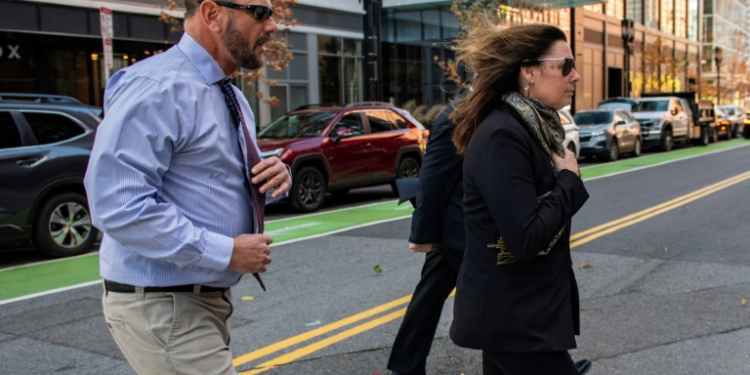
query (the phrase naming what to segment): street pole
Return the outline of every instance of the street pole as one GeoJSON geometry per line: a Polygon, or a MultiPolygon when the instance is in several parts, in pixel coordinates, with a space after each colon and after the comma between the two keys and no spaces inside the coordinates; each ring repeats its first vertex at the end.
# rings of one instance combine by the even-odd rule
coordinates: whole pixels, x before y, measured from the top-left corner
{"type": "Polygon", "coordinates": [[[381,64],[380,58],[381,54],[381,18],[382,0],[364,0],[364,5],[366,13],[365,18],[365,40],[364,44],[365,70],[364,84],[365,88],[365,101],[382,101],[381,64]]]}
{"type": "Polygon", "coordinates": [[[720,69],[723,58],[723,50],[718,46],[714,48],[714,60],[716,64],[717,70],[717,106],[721,105],[721,98],[720,73],[720,69]]]}

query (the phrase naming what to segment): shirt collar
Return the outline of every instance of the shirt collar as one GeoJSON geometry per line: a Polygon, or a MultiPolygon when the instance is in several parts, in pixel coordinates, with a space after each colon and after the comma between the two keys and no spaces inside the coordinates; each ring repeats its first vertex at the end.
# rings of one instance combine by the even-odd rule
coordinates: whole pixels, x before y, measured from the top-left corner
{"type": "Polygon", "coordinates": [[[227,78],[227,76],[216,60],[209,54],[207,50],[194,39],[186,32],[185,32],[177,46],[200,73],[204,79],[207,85],[211,85],[223,79],[227,78]]]}

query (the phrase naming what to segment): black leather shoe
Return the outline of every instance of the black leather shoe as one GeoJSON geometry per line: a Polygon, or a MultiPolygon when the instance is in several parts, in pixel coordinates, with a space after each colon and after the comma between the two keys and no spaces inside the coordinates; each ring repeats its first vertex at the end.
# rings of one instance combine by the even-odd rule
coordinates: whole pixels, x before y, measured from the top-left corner
{"type": "Polygon", "coordinates": [[[592,362],[591,361],[587,359],[583,359],[576,362],[575,361],[576,368],[577,366],[578,371],[581,375],[585,374],[589,372],[592,366],[592,362]]]}

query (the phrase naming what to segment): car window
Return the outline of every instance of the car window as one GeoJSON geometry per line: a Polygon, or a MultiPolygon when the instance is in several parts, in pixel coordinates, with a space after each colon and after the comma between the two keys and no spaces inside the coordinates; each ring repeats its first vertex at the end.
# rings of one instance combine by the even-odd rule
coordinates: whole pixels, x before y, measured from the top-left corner
{"type": "Polygon", "coordinates": [[[258,138],[286,138],[309,137],[315,137],[320,136],[333,118],[335,117],[336,113],[328,112],[304,111],[287,114],[283,116],[269,125],[258,134],[258,138]]]}
{"type": "Polygon", "coordinates": [[[675,101],[674,109],[675,108],[677,109],[677,114],[684,112],[684,110],[680,102],[679,101],[675,101]]]}
{"type": "Polygon", "coordinates": [[[669,100],[643,100],[638,102],[638,104],[633,108],[633,112],[641,112],[662,111],[667,111],[669,107],[669,100]]]}
{"type": "Polygon", "coordinates": [[[8,112],[0,112],[0,149],[4,149],[9,148],[18,147],[22,146],[20,133],[13,119],[11,114],[8,112]]]}
{"type": "Polygon", "coordinates": [[[378,110],[365,111],[370,125],[371,134],[372,133],[384,132],[398,129],[398,127],[393,121],[390,115],[390,111],[378,110]]]}
{"type": "Polygon", "coordinates": [[[401,115],[396,113],[390,112],[389,115],[390,116],[392,121],[396,124],[397,128],[402,129],[407,129],[408,127],[408,123],[401,115]]]}
{"type": "Polygon", "coordinates": [[[577,125],[591,125],[610,124],[612,121],[612,113],[605,111],[590,111],[586,112],[580,112],[574,115],[574,120],[577,125]]]}
{"type": "Polygon", "coordinates": [[[360,135],[364,134],[364,128],[362,122],[362,118],[360,112],[353,112],[347,114],[340,119],[335,125],[332,132],[331,136],[349,136],[360,135]]]}
{"type": "Polygon", "coordinates": [[[24,117],[35,136],[39,145],[49,144],[63,141],[85,133],[85,129],[68,117],[60,114],[37,112],[23,112],[24,117]]]}

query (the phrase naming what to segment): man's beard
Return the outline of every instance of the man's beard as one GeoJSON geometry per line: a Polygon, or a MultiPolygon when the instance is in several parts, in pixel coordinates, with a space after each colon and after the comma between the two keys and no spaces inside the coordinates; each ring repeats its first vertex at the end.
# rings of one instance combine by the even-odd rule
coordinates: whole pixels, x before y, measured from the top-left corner
{"type": "Polygon", "coordinates": [[[232,18],[229,18],[227,25],[226,34],[223,42],[225,46],[229,51],[239,66],[249,70],[255,70],[263,66],[263,63],[260,56],[256,55],[255,48],[260,43],[264,42],[269,38],[265,36],[260,39],[250,48],[249,44],[241,32],[234,26],[232,18]]]}

